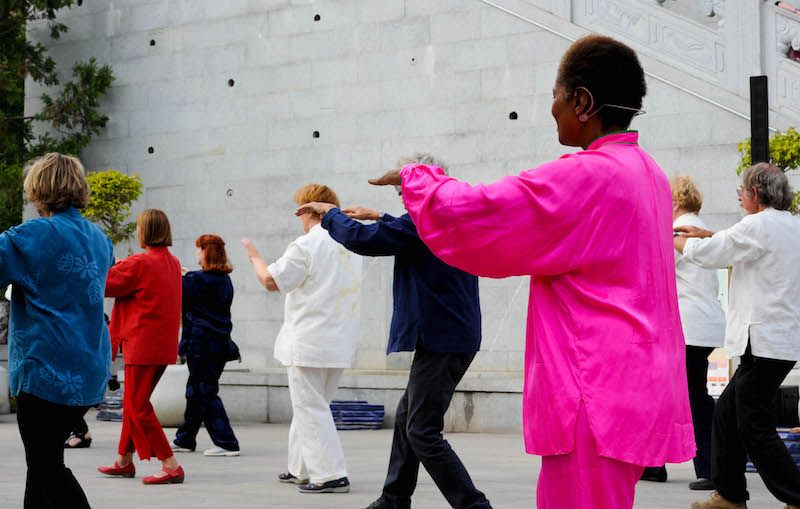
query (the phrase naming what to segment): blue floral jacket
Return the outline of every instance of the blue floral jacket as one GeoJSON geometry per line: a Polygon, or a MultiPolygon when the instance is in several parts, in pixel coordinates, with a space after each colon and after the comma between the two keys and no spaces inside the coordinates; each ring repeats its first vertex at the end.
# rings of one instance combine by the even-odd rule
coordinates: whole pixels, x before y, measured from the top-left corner
{"type": "Polygon", "coordinates": [[[74,207],[47,218],[37,218],[10,229],[0,235],[0,285],[13,284],[9,332],[9,370],[12,395],[16,397],[21,391],[58,404],[76,406],[90,406],[102,401],[110,370],[110,341],[103,311],[103,301],[107,273],[114,261],[113,248],[110,240],[98,227],[84,219],[74,207]]]}

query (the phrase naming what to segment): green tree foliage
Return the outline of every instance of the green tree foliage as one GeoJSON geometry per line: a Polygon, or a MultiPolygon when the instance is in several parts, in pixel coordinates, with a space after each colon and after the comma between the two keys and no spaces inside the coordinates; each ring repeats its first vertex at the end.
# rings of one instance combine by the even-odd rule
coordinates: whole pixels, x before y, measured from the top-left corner
{"type": "Polygon", "coordinates": [[[90,173],[87,177],[91,192],[90,203],[83,211],[83,216],[101,226],[114,245],[131,239],[135,231],[135,222],[129,222],[130,209],[133,202],[137,200],[142,191],[142,182],[138,175],[129,176],[113,169],[100,172],[90,173]]]}
{"type": "Polygon", "coordinates": [[[74,63],[71,79],[61,86],[55,62],[47,53],[46,47],[40,42],[30,42],[26,36],[26,25],[30,23],[45,24],[49,29],[51,38],[57,39],[69,28],[56,19],[58,10],[79,3],[74,0],[0,0],[0,106],[0,231],[19,223],[22,217],[22,176],[24,163],[33,157],[52,151],[78,155],[105,126],[108,120],[100,111],[100,101],[114,79],[111,67],[97,64],[95,59],[74,63]],[[24,116],[26,77],[55,94],[44,93],[41,97],[43,110],[35,115],[24,116]],[[34,135],[34,130],[43,134],[34,135]]]}
{"type": "MultiPolygon", "coordinates": [[[[769,162],[781,168],[784,172],[795,169],[800,169],[800,132],[793,128],[789,128],[786,132],[779,131],[769,138],[769,162]]],[[[741,156],[737,170],[737,174],[741,174],[744,170],[752,165],[751,139],[749,138],[738,145],[738,150],[741,156]]],[[[800,212],[800,191],[798,191],[795,196],[792,207],[792,211],[796,213],[800,212]]]]}

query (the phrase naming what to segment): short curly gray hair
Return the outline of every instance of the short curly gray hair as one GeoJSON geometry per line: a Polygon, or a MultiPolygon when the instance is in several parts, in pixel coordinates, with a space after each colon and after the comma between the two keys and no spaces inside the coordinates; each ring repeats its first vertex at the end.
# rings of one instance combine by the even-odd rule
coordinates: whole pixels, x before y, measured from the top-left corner
{"type": "Polygon", "coordinates": [[[425,152],[415,152],[413,154],[401,157],[397,162],[397,168],[401,169],[405,166],[411,164],[422,164],[430,166],[436,166],[442,169],[448,175],[448,168],[446,164],[429,153],[425,152]]]}
{"type": "Polygon", "coordinates": [[[748,194],[751,189],[755,189],[758,202],[764,206],[771,207],[777,210],[788,210],[791,206],[794,196],[794,194],[786,176],[780,168],[772,164],[762,162],[754,165],[745,171],[742,178],[742,187],[748,194]]]}

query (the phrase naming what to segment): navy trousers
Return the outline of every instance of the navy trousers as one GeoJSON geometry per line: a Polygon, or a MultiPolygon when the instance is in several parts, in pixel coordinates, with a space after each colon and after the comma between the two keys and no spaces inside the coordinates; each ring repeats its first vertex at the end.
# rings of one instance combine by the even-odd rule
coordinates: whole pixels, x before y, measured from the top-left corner
{"type": "Polygon", "coordinates": [[[178,430],[174,442],[178,446],[194,450],[196,446],[196,436],[203,424],[215,445],[227,450],[239,451],[239,444],[234,434],[222,401],[219,396],[219,380],[226,362],[217,358],[210,359],[203,356],[188,356],[187,361],[189,372],[186,391],[187,404],[183,423],[178,430]]]}

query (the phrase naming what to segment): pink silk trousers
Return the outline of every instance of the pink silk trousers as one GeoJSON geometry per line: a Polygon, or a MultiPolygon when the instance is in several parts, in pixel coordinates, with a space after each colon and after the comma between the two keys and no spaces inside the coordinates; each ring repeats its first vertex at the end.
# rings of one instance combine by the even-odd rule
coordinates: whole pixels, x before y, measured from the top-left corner
{"type": "Polygon", "coordinates": [[[633,509],[636,484],[643,473],[644,467],[602,457],[598,454],[595,440],[590,430],[585,408],[581,401],[577,417],[575,445],[571,454],[544,456],[538,482],[537,493],[537,509],[633,509]]]}

